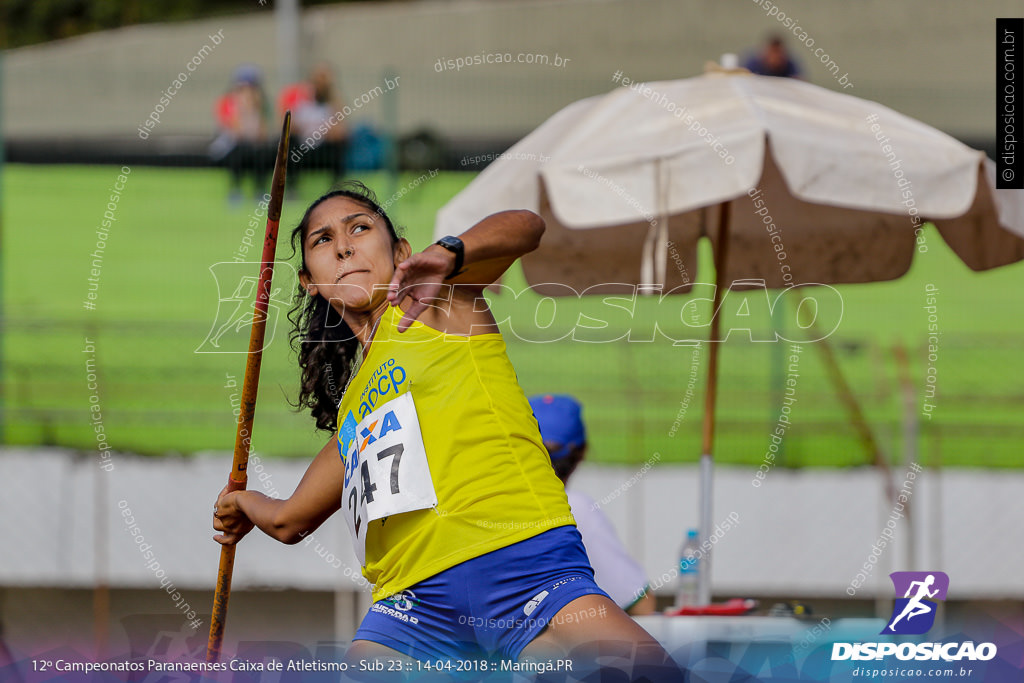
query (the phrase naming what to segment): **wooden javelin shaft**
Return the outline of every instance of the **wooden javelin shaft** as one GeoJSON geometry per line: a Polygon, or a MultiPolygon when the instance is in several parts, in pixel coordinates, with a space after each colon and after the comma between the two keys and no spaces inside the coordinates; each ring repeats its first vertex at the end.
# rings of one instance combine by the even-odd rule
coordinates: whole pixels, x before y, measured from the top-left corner
{"type": "MultiPolygon", "coordinates": [[[[275,162],[259,276],[253,321],[251,329],[234,450],[232,467],[228,482],[229,491],[244,490],[247,482],[247,469],[254,418],[273,273],[279,224],[284,194],[288,155],[291,112],[286,110],[275,162]]],[[[219,660],[227,612],[236,545],[221,546],[221,553],[212,611],[206,660],[211,662],[219,660]]]]}

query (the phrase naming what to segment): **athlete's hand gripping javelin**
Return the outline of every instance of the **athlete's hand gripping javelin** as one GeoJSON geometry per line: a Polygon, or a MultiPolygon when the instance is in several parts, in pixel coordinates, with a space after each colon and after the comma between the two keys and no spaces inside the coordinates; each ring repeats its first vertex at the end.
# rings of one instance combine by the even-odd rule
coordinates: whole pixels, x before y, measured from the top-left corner
{"type": "Polygon", "coordinates": [[[231,545],[236,543],[254,528],[254,523],[245,515],[237,505],[237,495],[231,491],[229,486],[225,486],[218,495],[217,501],[214,507],[214,513],[213,528],[221,533],[214,537],[216,541],[224,545],[231,545]]]}

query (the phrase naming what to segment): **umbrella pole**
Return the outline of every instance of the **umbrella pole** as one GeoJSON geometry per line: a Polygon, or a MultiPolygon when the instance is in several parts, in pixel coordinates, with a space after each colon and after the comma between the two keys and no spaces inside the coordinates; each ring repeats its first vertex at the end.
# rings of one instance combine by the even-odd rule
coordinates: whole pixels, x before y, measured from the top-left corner
{"type": "Polygon", "coordinates": [[[723,290],[728,286],[725,282],[725,265],[728,247],[730,207],[728,200],[720,205],[717,248],[715,252],[715,285],[709,344],[709,357],[702,432],[702,452],[700,460],[700,498],[699,531],[701,547],[704,552],[698,577],[698,604],[706,605],[711,603],[711,547],[710,542],[713,506],[712,501],[713,447],[715,424],[715,410],[717,393],[718,361],[720,346],[720,309],[723,290]]]}

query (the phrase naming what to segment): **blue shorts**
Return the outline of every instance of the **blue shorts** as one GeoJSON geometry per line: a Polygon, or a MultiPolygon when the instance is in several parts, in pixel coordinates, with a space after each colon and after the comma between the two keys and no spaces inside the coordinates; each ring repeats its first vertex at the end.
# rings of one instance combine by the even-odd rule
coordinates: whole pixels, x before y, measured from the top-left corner
{"type": "Polygon", "coordinates": [[[379,643],[422,661],[497,658],[517,660],[522,650],[536,637],[566,604],[584,595],[608,595],[597,586],[579,532],[575,526],[561,526],[509,546],[466,561],[373,604],[353,638],[379,643]]]}

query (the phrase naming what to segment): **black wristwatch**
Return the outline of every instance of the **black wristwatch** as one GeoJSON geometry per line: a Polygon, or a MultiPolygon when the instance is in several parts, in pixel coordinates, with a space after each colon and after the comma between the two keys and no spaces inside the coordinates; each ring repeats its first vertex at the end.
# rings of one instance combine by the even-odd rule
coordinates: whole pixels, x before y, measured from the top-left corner
{"type": "Polygon", "coordinates": [[[453,236],[445,236],[436,242],[436,244],[449,251],[455,255],[455,262],[451,273],[444,279],[450,279],[462,273],[462,267],[464,260],[464,244],[462,240],[453,236]]]}

